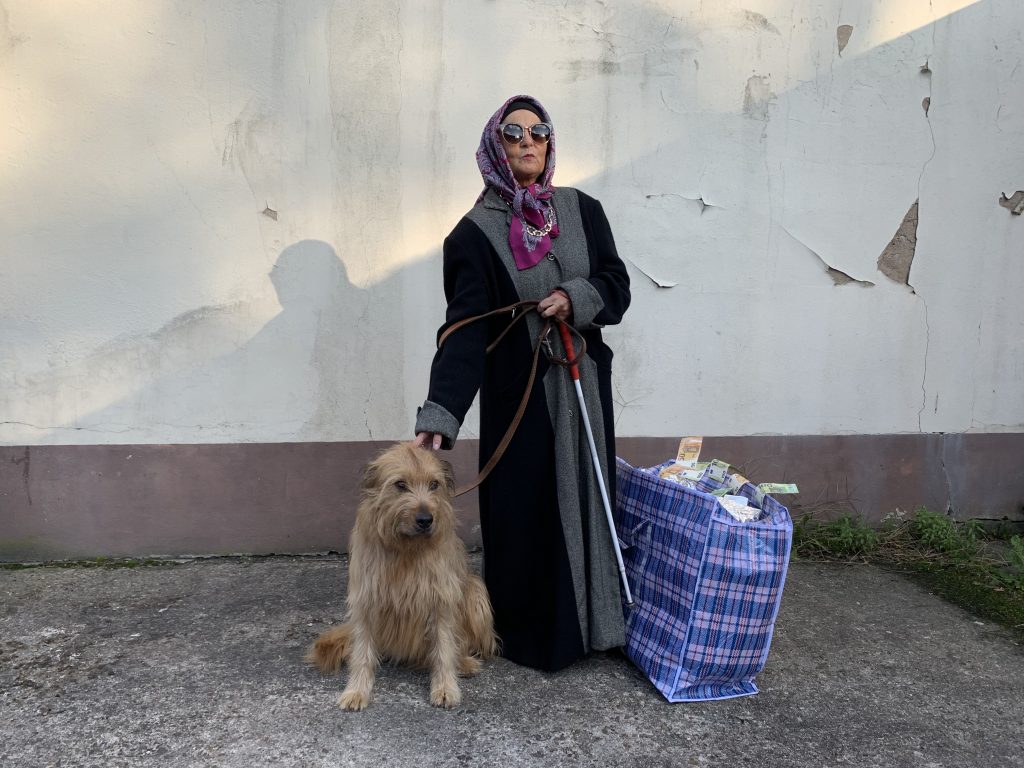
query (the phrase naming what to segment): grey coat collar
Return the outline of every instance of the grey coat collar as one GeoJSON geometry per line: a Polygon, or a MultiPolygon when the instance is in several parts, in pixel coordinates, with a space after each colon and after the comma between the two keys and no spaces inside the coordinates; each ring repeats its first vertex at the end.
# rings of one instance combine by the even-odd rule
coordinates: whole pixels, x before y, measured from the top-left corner
{"type": "MultiPolygon", "coordinates": [[[[483,207],[496,210],[511,211],[510,207],[495,189],[488,187],[481,202],[483,207]]],[[[557,195],[560,188],[556,187],[552,187],[552,192],[557,195]]]]}
{"type": "Polygon", "coordinates": [[[484,197],[481,204],[486,208],[505,211],[510,211],[509,207],[499,193],[492,188],[488,188],[485,193],[484,197]]]}

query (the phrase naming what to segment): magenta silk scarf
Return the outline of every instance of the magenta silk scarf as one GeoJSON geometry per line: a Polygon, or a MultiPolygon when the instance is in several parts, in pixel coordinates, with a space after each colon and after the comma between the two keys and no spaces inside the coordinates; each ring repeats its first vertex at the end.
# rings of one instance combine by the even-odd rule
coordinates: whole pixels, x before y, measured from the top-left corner
{"type": "Polygon", "coordinates": [[[555,213],[551,203],[553,192],[551,181],[555,166],[555,138],[553,126],[548,144],[545,168],[537,183],[524,187],[520,186],[513,175],[498,129],[505,110],[513,101],[526,101],[533,105],[544,122],[551,124],[550,116],[537,100],[527,95],[518,95],[507,100],[494,114],[486,124],[476,156],[485,187],[478,200],[482,199],[488,188],[494,189],[509,206],[513,213],[509,234],[509,243],[518,269],[523,270],[534,266],[551,250],[553,238],[558,236],[558,226],[554,219],[555,213]],[[529,233],[525,223],[540,231],[545,228],[549,215],[553,224],[549,233],[539,237],[529,233]]]}

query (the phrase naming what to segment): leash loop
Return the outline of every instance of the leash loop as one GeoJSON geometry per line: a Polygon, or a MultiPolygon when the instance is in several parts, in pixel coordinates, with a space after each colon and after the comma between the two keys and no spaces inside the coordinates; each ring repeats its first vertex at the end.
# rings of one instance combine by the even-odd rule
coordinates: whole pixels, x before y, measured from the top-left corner
{"type": "MultiPolygon", "coordinates": [[[[569,324],[557,319],[546,318],[534,346],[529,377],[515,415],[494,453],[472,483],[455,490],[454,496],[461,496],[478,487],[496,466],[510,443],[523,417],[535,382],[540,352],[543,350],[550,364],[566,367],[576,365],[586,352],[586,342],[581,333],[569,324]],[[563,325],[579,342],[577,352],[570,361],[568,350],[565,357],[559,357],[552,348],[550,334],[555,325],[563,325]]],[[[455,331],[477,321],[510,312],[510,320],[495,340],[487,346],[485,351],[488,355],[505,337],[515,324],[530,313],[537,311],[539,300],[525,300],[492,311],[463,319],[449,326],[438,338],[437,345],[438,350],[455,331]]]]}

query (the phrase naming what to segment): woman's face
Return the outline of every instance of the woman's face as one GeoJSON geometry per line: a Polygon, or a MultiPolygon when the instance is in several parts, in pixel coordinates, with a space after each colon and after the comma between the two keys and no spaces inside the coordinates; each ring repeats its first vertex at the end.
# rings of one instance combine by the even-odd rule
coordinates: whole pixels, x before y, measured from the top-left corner
{"type": "Polygon", "coordinates": [[[536,182],[544,170],[548,146],[547,142],[539,143],[530,135],[530,127],[544,121],[531,111],[521,109],[512,112],[501,122],[518,124],[524,128],[524,138],[519,142],[511,143],[501,136],[501,139],[514,176],[519,184],[524,187],[536,182]]]}

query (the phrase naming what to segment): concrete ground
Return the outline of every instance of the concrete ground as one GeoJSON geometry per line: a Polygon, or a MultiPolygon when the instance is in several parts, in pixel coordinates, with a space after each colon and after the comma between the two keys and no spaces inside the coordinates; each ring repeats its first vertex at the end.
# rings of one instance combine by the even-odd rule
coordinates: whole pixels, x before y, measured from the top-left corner
{"type": "Polygon", "coordinates": [[[346,575],[345,559],[273,558],[253,560],[212,560],[138,569],[34,569],[0,572],[0,765],[7,766],[481,766],[975,766],[1024,766],[1024,651],[1008,632],[964,613],[895,574],[868,567],[793,563],[758,696],[698,704],[668,704],[628,659],[616,653],[597,655],[557,674],[542,674],[498,659],[463,684],[464,704],[451,712],[428,706],[426,674],[388,666],[380,671],[373,704],[363,713],[344,713],[334,706],[344,678],[325,678],[300,660],[317,632],[339,619],[346,575]]]}

